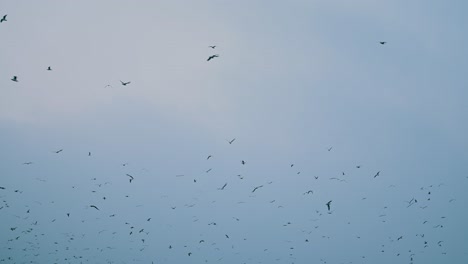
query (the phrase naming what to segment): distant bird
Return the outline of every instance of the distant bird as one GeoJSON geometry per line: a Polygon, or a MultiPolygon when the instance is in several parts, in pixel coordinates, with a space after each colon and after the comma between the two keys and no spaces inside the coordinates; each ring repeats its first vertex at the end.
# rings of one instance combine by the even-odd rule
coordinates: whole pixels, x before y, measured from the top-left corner
{"type": "Polygon", "coordinates": [[[0,23],[2,23],[8,20],[5,18],[8,16],[6,15],[5,15],[0,19],[0,23]]]}
{"type": "Polygon", "coordinates": [[[333,147],[329,147],[331,148],[328,148],[328,151],[331,151],[333,147]]]}
{"type": "Polygon", "coordinates": [[[312,193],[313,195],[313,191],[311,190],[308,191],[303,194],[306,195],[304,194],[308,194],[312,193]]]}
{"type": "Polygon", "coordinates": [[[50,71],[52,71],[51,66],[48,66],[47,70],[50,71]]]}
{"type": "Polygon", "coordinates": [[[332,200],[330,200],[330,201],[326,203],[326,205],[328,209],[328,211],[330,211],[330,207],[332,200]]]}
{"type": "Polygon", "coordinates": [[[357,165],[356,168],[358,168],[358,169],[362,167],[359,165],[357,165]]]}
{"type": "Polygon", "coordinates": [[[258,189],[263,187],[263,185],[262,185],[255,187],[252,191],[252,193],[256,191],[258,189]]]}
{"type": "Polygon", "coordinates": [[[206,173],[208,173],[213,169],[211,168],[207,170],[206,173]]]}
{"type": "Polygon", "coordinates": [[[58,154],[62,152],[64,150],[62,149],[58,150],[53,152],[57,154],[58,154]]]}
{"type": "Polygon", "coordinates": [[[18,82],[17,76],[13,76],[13,78],[11,80],[15,82],[18,82]]]}
{"type": "Polygon", "coordinates": [[[67,217],[71,216],[70,215],[70,213],[67,213],[67,217]]]}
{"type": "Polygon", "coordinates": [[[242,165],[245,165],[247,163],[243,160],[241,161],[242,165]]]}
{"type": "Polygon", "coordinates": [[[95,208],[96,210],[100,210],[99,209],[98,207],[94,205],[90,205],[90,207],[95,208]]]}
{"type": "Polygon", "coordinates": [[[201,243],[206,242],[204,240],[200,240],[199,243],[201,243]]]}
{"type": "Polygon", "coordinates": [[[109,84],[107,84],[104,88],[110,87],[113,88],[113,86],[109,84]]]}
{"type": "Polygon", "coordinates": [[[190,252],[189,251],[188,256],[191,256],[193,254],[190,252]]]}
{"type": "Polygon", "coordinates": [[[213,55],[212,55],[208,57],[207,61],[209,61],[215,58],[219,57],[219,55],[217,54],[213,55]]]}
{"type": "Polygon", "coordinates": [[[91,156],[91,152],[88,152],[88,156],[91,156]]]}
{"type": "Polygon", "coordinates": [[[227,239],[228,238],[229,240],[229,237],[226,233],[225,235],[227,239]]]}
{"type": "Polygon", "coordinates": [[[215,49],[217,47],[215,46],[209,46],[210,48],[215,49]]]}
{"type": "Polygon", "coordinates": [[[153,218],[148,218],[147,220],[148,222],[153,218]]]}
{"type": "Polygon", "coordinates": [[[378,177],[380,175],[380,171],[378,171],[374,176],[374,178],[378,177]]]}
{"type": "Polygon", "coordinates": [[[24,162],[23,165],[29,165],[33,164],[33,162],[24,162]]]}
{"type": "Polygon", "coordinates": [[[386,41],[383,41],[379,42],[381,45],[383,45],[387,43],[386,41]]]}
{"type": "Polygon", "coordinates": [[[121,84],[124,86],[125,86],[131,83],[130,81],[128,82],[124,82],[120,80],[121,84]]]}
{"type": "Polygon", "coordinates": [[[229,144],[232,144],[236,139],[237,138],[233,138],[233,139],[229,141],[230,140],[227,140],[229,144]]]}
{"type": "Polygon", "coordinates": [[[319,177],[318,176],[314,176],[315,179],[317,180],[319,177]]]}
{"type": "Polygon", "coordinates": [[[207,160],[211,158],[212,156],[213,155],[209,155],[207,158],[207,160]]]}
{"type": "Polygon", "coordinates": [[[224,189],[227,185],[227,183],[226,183],[220,188],[218,189],[220,190],[224,190],[224,189]]]}
{"type": "Polygon", "coordinates": [[[132,175],[128,174],[125,175],[129,177],[130,177],[129,182],[131,183],[134,179],[134,177],[132,175]]]}
{"type": "Polygon", "coordinates": [[[397,238],[397,241],[402,239],[404,237],[402,236],[401,236],[397,238]]]}

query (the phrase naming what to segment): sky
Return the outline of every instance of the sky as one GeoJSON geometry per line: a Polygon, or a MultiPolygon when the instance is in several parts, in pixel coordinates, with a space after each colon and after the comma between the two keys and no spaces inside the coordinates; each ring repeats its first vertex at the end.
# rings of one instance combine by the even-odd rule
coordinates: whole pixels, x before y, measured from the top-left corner
{"type": "Polygon", "coordinates": [[[45,0],[41,1],[3,0],[0,4],[0,18],[7,15],[0,28],[0,263],[415,263],[468,263],[468,214],[463,206],[468,203],[468,94],[466,76],[468,65],[466,1],[373,1],[369,0],[215,1],[45,0]],[[220,55],[207,62],[208,56],[220,55]]]}

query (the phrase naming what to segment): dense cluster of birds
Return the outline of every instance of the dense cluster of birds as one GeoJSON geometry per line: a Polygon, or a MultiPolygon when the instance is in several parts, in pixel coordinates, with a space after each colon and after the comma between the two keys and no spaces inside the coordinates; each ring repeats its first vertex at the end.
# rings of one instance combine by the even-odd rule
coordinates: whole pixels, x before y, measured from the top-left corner
{"type": "MultiPolygon", "coordinates": [[[[134,184],[140,180],[131,170],[126,162],[119,165],[122,169],[122,177],[109,181],[107,177],[93,176],[87,186],[69,186],[70,190],[91,194],[92,203],[82,203],[82,208],[55,208],[57,201],[34,201],[31,205],[17,197],[25,192],[16,186],[0,186],[0,214],[5,215],[15,212],[16,225],[7,227],[2,223],[1,227],[8,229],[8,236],[0,238],[0,263],[47,263],[85,263],[104,263],[92,261],[96,256],[103,255],[107,256],[106,263],[126,263],[113,257],[113,251],[124,249],[111,246],[109,241],[118,240],[129,240],[129,250],[136,252],[132,261],[141,261],[145,263],[171,263],[158,256],[158,251],[154,252],[154,259],[139,259],[138,254],[147,250],[153,252],[155,245],[164,244],[164,250],[176,252],[187,258],[184,262],[192,262],[195,257],[201,262],[224,262],[222,255],[219,259],[209,259],[205,251],[228,251],[235,255],[239,255],[239,263],[261,263],[262,256],[271,249],[263,248],[256,253],[258,257],[242,257],[242,244],[248,240],[248,229],[242,233],[231,227],[245,220],[235,215],[224,221],[205,221],[208,217],[202,217],[196,209],[203,202],[208,204],[217,202],[194,197],[198,202],[182,202],[168,199],[171,195],[161,196],[164,205],[157,211],[142,211],[137,216],[126,214],[129,205],[109,206],[106,201],[117,196],[127,200],[138,195],[138,190],[132,189],[131,193],[120,193],[118,188],[113,189],[113,185],[134,184]],[[180,211],[181,217],[192,214],[191,222],[201,225],[193,227],[209,226],[214,234],[200,234],[201,239],[195,235],[188,237],[182,242],[152,234],[152,226],[164,225],[163,215],[180,211]],[[73,225],[89,225],[89,232],[78,232],[74,230],[73,225]],[[54,208],[54,215],[45,216],[40,214],[44,207],[54,208]],[[69,230],[53,230],[58,222],[65,226],[69,225],[69,230]],[[101,246],[95,242],[103,240],[108,246],[101,246]],[[228,240],[227,244],[220,243],[221,239],[228,240]],[[67,224],[70,219],[76,219],[73,223],[67,224]],[[24,202],[12,204],[12,200],[24,202]],[[97,231],[96,226],[104,228],[97,231]],[[94,246],[82,246],[89,243],[94,246]],[[120,227],[111,230],[115,225],[120,227]]],[[[292,216],[290,221],[280,223],[275,219],[270,219],[271,224],[281,228],[294,226],[300,217],[309,218],[309,225],[300,224],[297,228],[286,231],[298,234],[298,241],[281,241],[288,254],[277,252],[267,253],[275,256],[274,260],[280,263],[295,263],[297,257],[294,251],[297,244],[310,242],[314,238],[327,240],[332,237],[330,230],[321,230],[321,224],[325,225],[340,207],[340,201],[331,197],[321,197],[320,207],[314,208],[304,208],[311,213],[292,216]]],[[[397,234],[382,241],[380,250],[381,254],[388,252],[401,259],[398,263],[416,263],[419,254],[428,248],[441,254],[447,254],[444,246],[443,233],[427,235],[433,229],[444,229],[445,215],[437,219],[424,219],[420,224],[423,233],[405,234],[397,234]],[[411,236],[418,238],[417,242],[403,249],[395,245],[411,236]]],[[[244,188],[247,196],[239,197],[240,200],[262,198],[262,202],[256,205],[261,208],[277,204],[273,208],[280,210],[293,204],[279,194],[264,193],[273,181],[248,185],[233,184],[237,181],[245,182],[244,174],[234,173],[238,176],[221,184],[215,188],[201,187],[203,193],[227,192],[230,188],[240,194],[244,188]]],[[[284,166],[292,170],[292,174],[314,182],[298,193],[291,201],[305,197],[314,197],[320,182],[327,181],[336,184],[347,183],[354,180],[350,173],[343,171],[339,174],[341,178],[312,175],[296,170],[297,166],[293,163],[285,163],[284,166]]],[[[443,184],[420,187],[421,193],[407,201],[399,200],[391,205],[402,210],[424,210],[431,207],[432,193],[443,184]]],[[[387,223],[389,205],[379,205],[384,213],[376,214],[376,221],[387,223]]],[[[379,180],[383,175],[381,171],[366,172],[369,180],[379,180]]],[[[238,159],[239,170],[250,165],[245,159],[238,159]]],[[[62,148],[52,151],[51,155],[66,155],[66,151],[62,148]]],[[[360,258],[346,263],[365,263],[366,255],[361,255],[360,258]]],[[[33,166],[38,164],[34,161],[25,161],[18,166],[33,166]]],[[[189,181],[193,184],[200,184],[200,179],[193,175],[189,181]]],[[[206,156],[205,162],[212,162],[217,156],[210,154],[206,156]]],[[[236,138],[226,139],[228,147],[236,143],[236,138]]],[[[47,179],[35,178],[42,184],[49,184],[53,186],[47,179]]],[[[212,167],[208,166],[202,173],[212,175],[212,167]]],[[[219,54],[208,55],[207,61],[219,58],[219,54]]],[[[144,206],[133,199],[130,207],[144,206]]],[[[315,263],[327,263],[326,257],[321,257],[315,263]]],[[[191,177],[177,173],[176,178],[186,179],[191,177]]],[[[128,86],[132,82],[119,80],[122,86],[128,86]]],[[[92,151],[82,154],[93,160],[92,151]]],[[[324,151],[333,153],[334,147],[327,147],[324,151]]],[[[359,234],[353,239],[359,240],[367,234],[359,234]]],[[[7,14],[1,18],[0,23],[7,22],[7,14]]],[[[18,76],[13,76],[10,81],[19,82],[18,76]]],[[[361,170],[362,165],[355,165],[354,170],[361,170]]],[[[52,66],[47,66],[46,71],[52,71],[52,66]]],[[[236,206],[247,202],[239,201],[236,206]]],[[[208,48],[217,49],[214,44],[208,48]]],[[[456,199],[451,199],[447,202],[452,203],[456,199]]],[[[380,40],[381,45],[388,43],[380,40]]],[[[389,189],[397,186],[390,184],[389,189]]],[[[104,87],[113,87],[109,84],[104,87]]]]}

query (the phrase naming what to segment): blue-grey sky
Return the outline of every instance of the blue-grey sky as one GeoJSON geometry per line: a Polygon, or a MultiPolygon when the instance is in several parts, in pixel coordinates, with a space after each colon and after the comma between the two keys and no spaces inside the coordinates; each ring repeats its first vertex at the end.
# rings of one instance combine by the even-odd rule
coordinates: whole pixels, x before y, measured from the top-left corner
{"type": "Polygon", "coordinates": [[[468,263],[468,215],[464,207],[468,202],[468,95],[466,73],[468,66],[467,1],[372,1],[368,0],[298,1],[129,1],[125,0],[39,1],[4,0],[0,4],[0,18],[7,14],[0,27],[0,263],[440,263],[468,263]],[[206,61],[214,53],[220,56],[206,61]]]}

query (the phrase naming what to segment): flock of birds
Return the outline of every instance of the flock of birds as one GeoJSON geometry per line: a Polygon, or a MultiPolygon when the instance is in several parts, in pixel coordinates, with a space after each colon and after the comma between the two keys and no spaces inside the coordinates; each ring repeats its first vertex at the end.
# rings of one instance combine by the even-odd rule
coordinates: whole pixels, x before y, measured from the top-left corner
{"type": "MultiPolygon", "coordinates": [[[[159,256],[156,250],[152,260],[141,259],[137,256],[146,250],[152,250],[152,242],[158,245],[169,239],[151,235],[152,225],[162,225],[163,220],[155,219],[169,213],[162,208],[157,211],[141,211],[136,215],[129,215],[124,212],[120,214],[115,205],[106,209],[106,202],[110,196],[126,199],[137,196],[139,191],[134,189],[132,194],[121,194],[118,189],[112,190],[112,185],[134,184],[138,177],[132,172],[127,171],[129,163],[120,163],[124,170],[122,178],[111,181],[106,178],[101,180],[98,176],[91,178],[88,186],[69,186],[72,190],[91,195],[93,203],[83,205],[85,209],[91,208],[97,215],[89,216],[89,212],[83,210],[63,211],[56,207],[54,216],[44,216],[39,214],[47,205],[53,208],[60,201],[37,201],[33,204],[21,205],[12,204],[10,200],[23,201],[15,196],[22,195],[24,191],[12,186],[0,186],[0,216],[10,215],[15,211],[16,224],[7,228],[9,232],[7,236],[0,238],[0,263],[49,263],[105,263],[95,260],[106,254],[106,263],[128,263],[118,257],[117,251],[127,250],[136,252],[130,261],[134,262],[155,263],[173,263],[165,258],[159,256]],[[77,218],[73,225],[88,224],[89,232],[80,231],[70,226],[70,230],[61,230],[54,235],[50,235],[56,223],[67,226],[67,219],[77,218]],[[120,246],[82,246],[88,244],[97,245],[96,241],[101,241],[105,244],[115,240],[125,240],[131,244],[129,249],[125,249],[120,246]],[[103,230],[94,230],[91,226],[102,226],[103,230]],[[121,226],[114,230],[110,230],[105,227],[111,228],[121,226]],[[113,219],[112,224],[108,224],[109,219],[113,219]],[[20,206],[27,206],[26,211],[20,206]]],[[[283,254],[277,249],[270,253],[267,247],[256,253],[258,257],[242,257],[243,253],[239,248],[248,240],[249,229],[244,234],[233,228],[234,235],[225,232],[234,224],[226,222],[209,221],[202,224],[212,227],[223,226],[223,231],[214,231],[214,235],[200,234],[203,238],[188,237],[182,242],[174,241],[165,245],[166,250],[179,252],[187,257],[186,262],[193,261],[194,256],[199,255],[198,262],[225,262],[223,255],[217,259],[212,259],[207,251],[228,251],[238,258],[236,263],[261,263],[265,253],[275,255],[274,261],[281,263],[303,263],[295,253],[293,243],[309,243],[320,229],[321,223],[325,224],[328,220],[325,216],[332,216],[335,212],[332,204],[333,200],[325,199],[319,208],[306,208],[311,212],[307,217],[314,217],[309,221],[317,224],[302,225],[294,230],[299,233],[300,241],[287,241],[283,244],[287,252],[283,254]],[[230,241],[227,245],[217,241],[222,238],[230,241]],[[203,248],[203,244],[208,244],[207,248],[203,248]]],[[[397,263],[407,262],[413,264],[419,254],[424,254],[426,248],[443,248],[445,241],[437,238],[444,234],[432,235],[434,240],[426,239],[426,233],[396,235],[382,242],[380,253],[385,253],[388,248],[411,235],[420,238],[420,244],[392,253],[396,257],[405,257],[397,263]]],[[[407,201],[393,206],[397,207],[424,210],[430,206],[432,192],[436,189],[435,185],[420,187],[426,193],[418,198],[413,197],[407,201]],[[424,203],[419,207],[413,206],[424,203]]],[[[201,217],[195,208],[201,204],[187,203],[183,205],[175,205],[168,201],[166,209],[173,211],[185,210],[193,214],[191,222],[202,222],[201,217]]],[[[248,186],[248,196],[242,198],[253,199],[263,195],[262,191],[274,181],[262,184],[248,186]]],[[[420,225],[427,229],[429,221],[434,224],[429,229],[443,229],[446,216],[442,216],[437,220],[424,220],[420,225]]],[[[227,191],[234,180],[230,180],[219,187],[211,189],[202,188],[203,194],[227,191]]],[[[334,176],[324,180],[347,183],[354,180],[343,170],[340,178],[334,176]]],[[[266,203],[258,205],[261,209],[282,199],[281,195],[273,197],[263,197],[266,203]]],[[[299,197],[317,195],[314,190],[307,188],[305,192],[300,192],[299,197]]],[[[316,182],[312,185],[316,186],[324,177],[300,176],[316,182]]],[[[366,263],[366,255],[361,255],[360,258],[345,263],[366,263]]],[[[387,214],[383,213],[377,217],[382,223],[386,223],[387,214]]],[[[231,219],[235,224],[246,220],[232,215],[231,219]]],[[[328,263],[326,255],[317,259],[317,263],[328,263]]],[[[381,171],[373,172],[368,176],[375,178],[381,176],[381,171]]],[[[219,58],[219,53],[208,56],[207,61],[219,58]]],[[[52,151],[57,155],[64,155],[64,148],[52,151]]],[[[240,159],[239,165],[244,168],[249,166],[245,160],[240,159]]],[[[37,164],[32,161],[25,161],[22,166],[33,166],[37,164]]],[[[287,206],[293,206],[285,202],[275,208],[279,210],[287,206]]],[[[244,174],[237,174],[236,181],[244,181],[244,174]]],[[[331,235],[322,234],[318,239],[330,239],[331,235]]],[[[288,221],[280,226],[288,227],[293,225],[292,221],[288,221]]],[[[132,82],[119,80],[122,86],[127,86],[132,82]]],[[[226,140],[229,145],[235,144],[236,138],[226,140]]],[[[212,154],[206,156],[206,161],[210,162],[214,159],[212,154]]],[[[35,179],[44,184],[49,184],[48,179],[35,179]]],[[[1,18],[0,23],[7,22],[7,14],[1,18]]],[[[210,206],[209,197],[203,196],[208,207],[210,206]]],[[[291,169],[295,169],[295,164],[284,164],[291,169]]],[[[199,184],[199,180],[193,177],[192,184],[199,184]]],[[[18,82],[18,76],[12,76],[11,81],[18,82]]],[[[213,174],[211,166],[204,174],[213,174]]],[[[295,175],[307,175],[299,171],[294,171],[295,175]]],[[[184,174],[177,174],[176,178],[180,177],[187,178],[184,174]]],[[[447,255],[446,251],[441,249],[440,254],[447,255]]],[[[365,233],[354,238],[358,241],[365,233]]],[[[92,159],[92,153],[88,151],[87,156],[92,159]]],[[[356,165],[355,169],[360,170],[362,165],[356,165]]],[[[386,45],[386,41],[380,41],[380,45],[386,45]]],[[[387,210],[388,206],[382,206],[382,210],[387,210]]],[[[329,147],[326,151],[331,152],[333,148],[329,147]]],[[[200,196],[193,200],[203,200],[200,196]]],[[[223,213],[228,214],[230,210],[224,210],[223,213]]],[[[46,70],[53,71],[50,65],[46,70]]],[[[456,199],[451,199],[447,202],[452,203],[456,199]]],[[[132,204],[134,208],[142,205],[132,204]]],[[[169,194],[160,198],[167,199],[169,194]]],[[[213,45],[208,47],[213,49],[217,47],[213,45]]],[[[395,188],[394,184],[387,188],[395,188]]],[[[238,202],[237,206],[246,202],[238,202]]]]}

